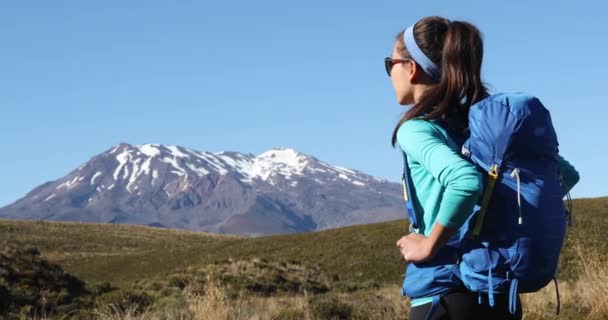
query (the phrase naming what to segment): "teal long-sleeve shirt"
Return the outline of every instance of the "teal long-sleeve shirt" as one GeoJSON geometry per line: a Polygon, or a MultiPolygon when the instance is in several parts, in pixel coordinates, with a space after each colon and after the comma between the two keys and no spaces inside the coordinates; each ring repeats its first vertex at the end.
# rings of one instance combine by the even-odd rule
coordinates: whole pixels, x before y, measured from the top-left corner
{"type": "Polygon", "coordinates": [[[413,119],[403,123],[397,133],[397,140],[401,148],[406,154],[410,170],[411,182],[414,187],[411,191],[413,195],[413,204],[416,209],[418,224],[418,231],[428,237],[436,221],[446,227],[457,228],[463,224],[473,209],[482,191],[482,178],[480,173],[474,165],[460,156],[460,149],[443,128],[435,122],[418,119],[413,119]]]}

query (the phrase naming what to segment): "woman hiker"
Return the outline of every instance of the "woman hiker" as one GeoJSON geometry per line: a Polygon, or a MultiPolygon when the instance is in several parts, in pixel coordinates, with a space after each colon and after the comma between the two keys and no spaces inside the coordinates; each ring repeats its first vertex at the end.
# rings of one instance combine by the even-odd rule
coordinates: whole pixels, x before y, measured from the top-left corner
{"type": "MultiPolygon", "coordinates": [[[[394,46],[392,56],[385,59],[385,67],[393,85],[398,103],[411,106],[398,123],[391,138],[393,146],[397,145],[404,151],[409,169],[412,203],[417,208],[416,230],[398,240],[396,244],[407,263],[418,263],[416,268],[439,268],[448,269],[457,264],[457,257],[446,259],[451,254],[443,252],[438,259],[438,252],[445,251],[449,240],[468,219],[482,193],[482,175],[475,165],[461,156],[461,144],[467,133],[469,108],[474,104],[490,96],[481,79],[483,48],[482,34],[473,24],[461,21],[452,21],[439,17],[426,17],[398,34],[394,46]]],[[[436,281],[427,285],[424,278],[411,279],[411,283],[424,286],[429,294],[412,298],[409,320],[426,319],[428,315],[433,319],[522,319],[522,314],[518,295],[516,309],[509,312],[509,300],[507,294],[495,293],[493,307],[480,302],[478,294],[467,290],[457,278],[450,277],[445,281],[436,281]],[[433,297],[441,293],[440,301],[433,303],[433,297]]],[[[560,156],[560,170],[565,171],[565,182],[567,191],[578,181],[578,173],[560,156]]],[[[414,277],[409,268],[406,277],[414,277]]]]}

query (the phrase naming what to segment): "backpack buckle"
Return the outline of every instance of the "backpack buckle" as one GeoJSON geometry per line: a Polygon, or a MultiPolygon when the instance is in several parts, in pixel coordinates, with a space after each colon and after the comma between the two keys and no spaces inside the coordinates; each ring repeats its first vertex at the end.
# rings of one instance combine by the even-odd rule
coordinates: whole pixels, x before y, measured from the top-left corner
{"type": "Polygon", "coordinates": [[[409,226],[409,232],[412,233],[417,233],[417,230],[416,229],[418,228],[414,223],[410,223],[409,226]]]}

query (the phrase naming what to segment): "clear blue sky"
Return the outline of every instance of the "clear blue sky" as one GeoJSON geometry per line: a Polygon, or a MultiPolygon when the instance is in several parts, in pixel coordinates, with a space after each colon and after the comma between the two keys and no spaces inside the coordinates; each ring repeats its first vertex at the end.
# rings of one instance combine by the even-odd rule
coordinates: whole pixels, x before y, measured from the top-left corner
{"type": "Polygon", "coordinates": [[[108,1],[2,1],[0,11],[0,206],[8,204],[43,182],[60,178],[97,154],[121,142],[174,144],[207,151],[231,150],[257,154],[275,146],[288,146],[327,161],[398,182],[401,157],[388,143],[393,127],[404,109],[396,104],[390,83],[383,69],[383,58],[390,53],[396,33],[426,15],[442,15],[452,19],[466,19],[476,24],[485,35],[484,78],[495,91],[526,91],[540,96],[552,113],[563,153],[581,172],[582,181],[572,194],[576,197],[608,196],[608,175],[604,170],[608,156],[607,129],[608,125],[607,90],[608,53],[606,3],[581,1],[562,3],[552,1],[108,1]]]}

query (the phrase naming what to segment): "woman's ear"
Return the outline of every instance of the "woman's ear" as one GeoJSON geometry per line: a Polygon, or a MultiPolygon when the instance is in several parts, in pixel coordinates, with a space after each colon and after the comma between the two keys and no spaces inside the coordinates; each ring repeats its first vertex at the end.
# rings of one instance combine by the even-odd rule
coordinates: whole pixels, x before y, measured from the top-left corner
{"type": "Polygon", "coordinates": [[[411,65],[407,68],[407,73],[410,83],[415,84],[432,84],[433,80],[425,73],[419,65],[412,61],[407,64],[411,65]]]}
{"type": "Polygon", "coordinates": [[[407,71],[408,78],[411,84],[412,83],[416,83],[420,81],[420,77],[422,76],[422,70],[420,70],[419,66],[413,61],[408,61],[407,64],[408,64],[407,71]]]}

